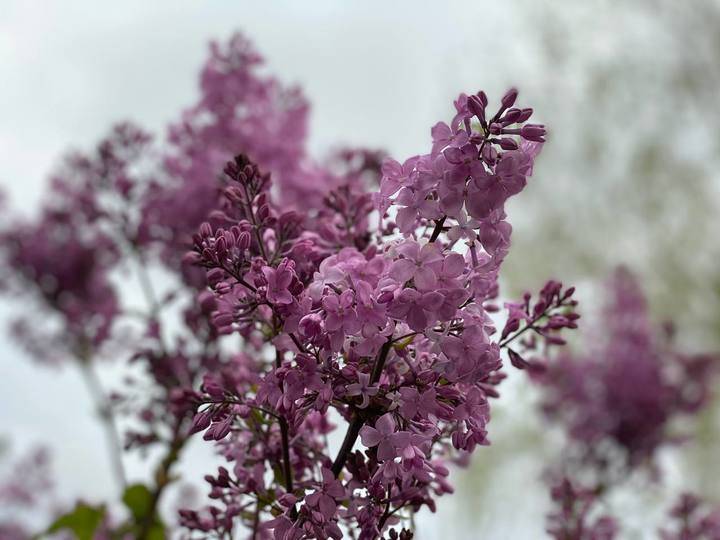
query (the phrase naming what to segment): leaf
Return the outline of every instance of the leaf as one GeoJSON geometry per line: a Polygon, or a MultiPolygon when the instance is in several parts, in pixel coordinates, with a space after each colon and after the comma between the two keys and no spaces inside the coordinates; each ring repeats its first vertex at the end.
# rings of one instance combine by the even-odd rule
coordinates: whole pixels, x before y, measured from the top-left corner
{"type": "Polygon", "coordinates": [[[123,502],[131,512],[135,521],[138,522],[144,519],[152,509],[152,495],[149,489],[143,484],[132,484],[126,488],[122,498],[123,502]]]}
{"type": "Polygon", "coordinates": [[[165,529],[163,525],[157,522],[153,524],[147,533],[146,540],[165,540],[166,538],[165,529]]]}
{"type": "Polygon", "coordinates": [[[53,533],[65,529],[69,529],[74,533],[78,540],[92,540],[95,532],[102,522],[105,516],[105,510],[104,506],[95,507],[82,503],[78,503],[73,511],[64,515],[59,517],[48,529],[48,533],[53,533]]]}
{"type": "Polygon", "coordinates": [[[143,484],[132,484],[126,488],[122,498],[123,502],[130,511],[134,522],[138,529],[145,525],[149,525],[144,537],[147,540],[162,540],[166,537],[164,525],[161,519],[156,515],[154,506],[153,495],[147,486],[143,484]]]}

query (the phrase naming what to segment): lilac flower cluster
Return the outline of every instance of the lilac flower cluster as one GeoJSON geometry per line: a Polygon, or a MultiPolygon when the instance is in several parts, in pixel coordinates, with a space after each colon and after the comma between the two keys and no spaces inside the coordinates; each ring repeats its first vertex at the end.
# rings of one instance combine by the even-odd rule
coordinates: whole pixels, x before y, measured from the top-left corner
{"type": "MultiPolygon", "coordinates": [[[[545,134],[543,127],[524,124],[533,111],[513,107],[518,92],[510,90],[495,115],[486,115],[487,99],[483,92],[456,100],[456,115],[451,123],[434,126],[432,152],[399,163],[390,159],[383,162],[380,189],[373,197],[382,222],[376,234],[336,235],[331,246],[326,239],[327,222],[337,222],[340,209],[328,203],[315,219],[301,216],[273,202],[270,176],[244,154],[227,164],[223,226],[202,223],[186,261],[206,267],[208,282],[218,301],[212,320],[222,334],[238,332],[257,354],[233,372],[209,373],[197,398],[202,404],[193,428],[216,441],[233,468],[209,478],[212,498],[224,503],[201,512],[183,511],[184,525],[198,531],[228,533],[237,522],[276,538],[341,538],[344,526],[366,539],[381,537],[387,527],[400,523],[406,511],[435,506],[435,497],[449,492],[447,461],[487,443],[488,398],[498,395],[495,386],[503,379],[500,349],[528,329],[552,343],[559,328],[574,327],[572,292],[551,281],[532,313],[520,315],[523,307],[513,305],[510,324],[499,340],[489,313],[495,308],[498,272],[509,247],[511,227],[505,220],[504,202],[524,187],[545,134]],[[337,415],[348,424],[339,450],[332,457],[327,438],[337,415]],[[365,451],[355,450],[358,437],[365,451]]],[[[514,351],[513,363],[524,368],[527,363],[514,351]]]]}
{"type": "Polygon", "coordinates": [[[0,238],[7,267],[12,270],[5,278],[11,289],[22,294],[30,289],[45,307],[55,314],[61,328],[47,328],[37,324],[35,315],[18,318],[14,327],[26,348],[39,360],[53,362],[64,356],[87,359],[109,339],[112,327],[120,311],[118,295],[109,277],[110,270],[119,264],[122,247],[117,239],[118,235],[134,246],[138,240],[137,230],[132,229],[132,217],[127,210],[131,205],[138,180],[135,166],[149,144],[150,138],[146,133],[130,124],[119,124],[100,142],[92,156],[76,153],[69,156],[54,176],[40,216],[33,222],[23,220],[2,232],[0,238]]]}
{"type": "MultiPolygon", "coordinates": [[[[363,212],[369,202],[364,183],[379,177],[379,153],[350,149],[339,151],[323,164],[317,163],[307,154],[306,145],[309,105],[300,88],[283,86],[276,78],[262,73],[263,59],[243,34],[235,34],[225,43],[212,42],[209,56],[200,74],[200,99],[169,127],[166,148],[160,152],[162,164],[142,203],[142,230],[161,252],[165,261],[175,268],[183,252],[191,246],[191,236],[206,219],[222,221],[222,215],[216,215],[222,168],[227,160],[240,151],[252,156],[262,169],[273,174],[275,203],[287,209],[300,209],[304,212],[322,212],[331,196],[330,206],[345,205],[344,212],[332,212],[331,218],[344,217],[340,224],[344,229],[362,227],[363,212]]],[[[335,225],[328,219],[319,233],[333,238],[335,225]]],[[[205,285],[189,268],[185,268],[185,278],[199,286],[205,285]]]]}
{"type": "Polygon", "coordinates": [[[657,332],[650,322],[646,301],[634,276],[627,269],[621,268],[615,272],[608,286],[608,301],[602,319],[604,326],[582,355],[573,355],[566,351],[550,363],[548,371],[541,380],[545,391],[542,407],[546,414],[563,425],[574,444],[574,453],[583,460],[593,462],[599,467],[610,463],[607,452],[621,451],[624,466],[631,467],[650,462],[659,447],[673,440],[668,428],[673,417],[695,413],[708,403],[712,379],[709,375],[717,369],[717,358],[710,354],[684,354],[676,348],[667,332],[657,332]]]}
{"type": "MultiPolygon", "coordinates": [[[[552,483],[551,496],[557,509],[548,515],[548,531],[556,538],[575,540],[616,538],[620,530],[619,520],[608,515],[596,520],[598,506],[608,494],[623,484],[634,470],[650,469],[653,481],[659,479],[660,473],[656,457],[659,448],[681,440],[669,430],[674,419],[694,415],[708,404],[719,363],[716,354],[683,354],[674,343],[671,326],[655,329],[649,317],[647,302],[635,277],[626,268],[618,268],[609,281],[601,326],[595,328],[581,354],[575,355],[565,350],[557,357],[547,362],[547,370],[534,372],[543,389],[542,409],[549,418],[563,427],[569,439],[561,462],[550,469],[548,476],[552,483]]],[[[696,540],[720,538],[717,512],[700,510],[700,500],[685,494],[670,514],[671,524],[659,530],[662,540],[696,540]]]]}

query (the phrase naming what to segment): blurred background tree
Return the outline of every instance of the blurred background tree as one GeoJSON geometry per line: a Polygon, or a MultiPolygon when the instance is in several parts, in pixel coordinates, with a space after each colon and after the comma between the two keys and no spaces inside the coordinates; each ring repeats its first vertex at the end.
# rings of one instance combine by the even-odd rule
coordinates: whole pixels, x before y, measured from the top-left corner
{"type": "MultiPolygon", "coordinates": [[[[552,128],[545,146],[527,196],[514,201],[509,211],[514,225],[514,250],[508,258],[504,276],[513,295],[551,274],[580,285],[581,299],[597,299],[599,283],[620,263],[638,272],[657,321],[672,318],[677,328],[677,338],[689,351],[716,350],[720,347],[720,45],[720,1],[677,2],[670,0],[633,0],[619,4],[598,0],[583,2],[560,0],[551,2],[520,1],[513,7],[527,19],[528,30],[521,36],[541,76],[523,83],[523,89],[552,128]]],[[[493,445],[475,460],[472,477],[463,477],[462,489],[474,496],[463,499],[471,507],[494,505],[482,514],[506,522],[516,512],[524,513],[530,522],[540,519],[543,500],[538,479],[546,460],[556,451],[538,416],[525,414],[535,401],[523,384],[508,388],[492,424],[493,445]],[[509,474],[529,480],[528,489],[498,496],[496,486],[509,484],[498,477],[509,474]]],[[[667,452],[668,473],[663,486],[649,486],[638,503],[644,510],[630,520],[631,535],[654,538],[655,508],[665,509],[677,489],[691,489],[718,502],[720,485],[708,471],[717,470],[720,447],[720,399],[692,425],[693,441],[667,452]]],[[[457,509],[458,517],[471,515],[467,507],[457,509]]],[[[487,531],[498,531],[498,522],[487,526],[487,531]]]]}

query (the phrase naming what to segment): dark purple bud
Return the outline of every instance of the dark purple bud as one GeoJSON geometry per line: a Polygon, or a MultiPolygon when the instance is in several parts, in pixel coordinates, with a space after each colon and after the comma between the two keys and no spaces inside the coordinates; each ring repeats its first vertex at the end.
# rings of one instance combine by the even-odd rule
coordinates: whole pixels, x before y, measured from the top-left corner
{"type": "Polygon", "coordinates": [[[496,141],[503,150],[517,150],[518,146],[517,142],[513,139],[509,138],[503,138],[496,141]]]}
{"type": "Polygon", "coordinates": [[[217,259],[216,254],[215,252],[208,248],[204,248],[202,251],[202,258],[206,261],[213,263],[217,263],[217,259]]]}
{"type": "Polygon", "coordinates": [[[533,109],[531,108],[523,108],[525,109],[521,109],[521,114],[517,120],[516,119],[516,123],[522,123],[526,121],[531,117],[533,113],[533,109]]]}
{"type": "Polygon", "coordinates": [[[497,123],[491,123],[489,127],[489,132],[494,135],[498,135],[502,134],[503,130],[503,126],[501,124],[497,123]]]}
{"type": "Polygon", "coordinates": [[[233,417],[228,417],[228,418],[216,424],[214,424],[207,430],[203,436],[206,441],[214,440],[219,441],[225,438],[230,431],[230,423],[233,417]]]}
{"type": "Polygon", "coordinates": [[[200,254],[194,251],[190,251],[185,254],[182,259],[182,263],[186,265],[195,265],[201,262],[202,258],[200,254]]]}
{"type": "Polygon", "coordinates": [[[285,493],[278,499],[278,503],[283,507],[288,508],[296,504],[297,500],[297,497],[289,493],[285,493]]]}
{"type": "Polygon", "coordinates": [[[224,239],[228,249],[230,249],[235,246],[236,242],[236,240],[234,234],[230,231],[225,231],[223,235],[223,239],[224,239]]]}
{"type": "Polygon", "coordinates": [[[471,95],[468,99],[467,104],[468,104],[468,108],[478,119],[483,120],[485,119],[485,106],[481,100],[478,96],[471,95]]]}
{"type": "Polygon", "coordinates": [[[234,318],[232,314],[228,312],[221,312],[215,314],[212,318],[213,324],[218,327],[224,327],[231,326],[234,321],[234,318]]]}
{"type": "Polygon", "coordinates": [[[521,355],[511,349],[508,349],[508,352],[511,363],[515,368],[523,370],[529,367],[531,365],[527,361],[523,359],[521,355]]]}
{"type": "Polygon", "coordinates": [[[500,394],[499,393],[495,387],[489,384],[479,383],[478,385],[488,397],[493,398],[499,398],[500,394]]]}
{"type": "Polygon", "coordinates": [[[206,278],[208,282],[211,286],[216,284],[223,280],[225,276],[225,272],[221,269],[217,268],[213,268],[207,272],[206,278]]]}
{"type": "Polygon", "coordinates": [[[508,320],[503,330],[501,335],[501,339],[505,339],[509,334],[518,330],[520,326],[520,320],[516,318],[513,318],[508,320]]]}
{"type": "Polygon", "coordinates": [[[502,124],[506,126],[512,124],[517,123],[522,114],[522,110],[515,108],[510,108],[506,113],[501,119],[502,124]]]}
{"type": "Polygon", "coordinates": [[[268,217],[270,212],[269,207],[267,204],[263,204],[258,210],[257,212],[257,216],[260,221],[265,221],[268,217]]]}
{"type": "Polygon", "coordinates": [[[193,434],[207,429],[210,425],[214,412],[212,408],[209,408],[205,410],[196,414],[193,419],[190,430],[190,433],[193,434]]]}
{"type": "Polygon", "coordinates": [[[233,179],[237,177],[239,170],[235,163],[231,161],[232,162],[227,162],[224,168],[224,173],[229,177],[233,179]]]}
{"type": "Polygon", "coordinates": [[[551,345],[555,345],[562,346],[566,344],[566,340],[562,338],[555,336],[542,334],[548,344],[551,345]]]}
{"type": "Polygon", "coordinates": [[[509,89],[503,97],[501,102],[503,109],[506,109],[512,107],[516,100],[518,95],[518,89],[514,88],[509,89]]]}
{"type": "Polygon", "coordinates": [[[200,226],[199,228],[199,232],[201,236],[202,237],[208,237],[212,235],[213,233],[211,225],[207,222],[203,222],[200,226]]]}
{"type": "Polygon", "coordinates": [[[232,285],[229,283],[225,281],[220,281],[220,282],[216,284],[214,288],[217,292],[218,294],[222,295],[230,293],[232,290],[232,285]]]}
{"type": "Polygon", "coordinates": [[[237,240],[237,244],[238,248],[242,250],[246,250],[250,245],[251,237],[250,232],[244,231],[239,234],[239,236],[237,240]]]}
{"type": "Polygon", "coordinates": [[[217,303],[215,297],[211,292],[207,291],[202,291],[198,296],[198,302],[202,311],[205,313],[210,313],[217,308],[217,303]]]}
{"type": "Polygon", "coordinates": [[[226,197],[232,202],[237,204],[241,203],[245,201],[245,196],[242,190],[236,186],[231,186],[226,188],[224,192],[226,197]]]}
{"type": "Polygon", "coordinates": [[[477,97],[480,99],[483,108],[486,108],[489,102],[487,96],[485,92],[481,90],[477,93],[477,97]]]}
{"type": "Polygon", "coordinates": [[[571,287],[567,289],[562,298],[562,300],[566,300],[571,297],[574,293],[575,291],[575,287],[571,287]]]}
{"type": "Polygon", "coordinates": [[[544,137],[546,133],[546,130],[544,126],[539,124],[527,124],[522,127],[520,133],[523,138],[530,141],[539,142],[544,142],[544,137]]]}
{"type": "Polygon", "coordinates": [[[220,236],[222,237],[217,238],[215,242],[215,249],[219,258],[223,258],[227,253],[227,245],[224,236],[220,236]]]}
{"type": "Polygon", "coordinates": [[[547,304],[543,301],[539,300],[535,305],[533,309],[533,316],[537,317],[538,316],[547,308],[547,304]]]}
{"type": "Polygon", "coordinates": [[[224,212],[220,210],[212,210],[208,216],[208,218],[214,221],[227,222],[228,222],[232,221],[230,217],[224,212]]]}

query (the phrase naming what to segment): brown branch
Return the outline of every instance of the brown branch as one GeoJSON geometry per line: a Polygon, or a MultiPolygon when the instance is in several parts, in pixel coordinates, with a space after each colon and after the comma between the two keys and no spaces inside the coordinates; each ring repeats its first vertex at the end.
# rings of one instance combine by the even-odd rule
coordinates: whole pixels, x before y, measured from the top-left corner
{"type": "Polygon", "coordinates": [[[430,244],[436,241],[442,231],[444,223],[447,217],[448,216],[444,216],[435,222],[436,224],[434,229],[429,240],[430,244]]]}
{"type": "MultiPolygon", "coordinates": [[[[335,477],[339,476],[356,441],[360,431],[366,420],[360,415],[358,410],[354,410],[345,437],[337,456],[332,465],[331,469],[335,477]]],[[[388,355],[392,345],[392,338],[389,338],[383,345],[374,364],[370,379],[370,384],[374,384],[378,382],[386,361],[388,355]]]]}
{"type": "MultiPolygon", "coordinates": [[[[278,420],[280,428],[281,434],[283,461],[283,472],[286,490],[289,494],[293,492],[293,481],[289,450],[289,427],[286,419],[282,415],[278,415],[278,420]]],[[[281,367],[282,361],[280,350],[276,350],[276,357],[275,361],[276,369],[281,367]]]]}

